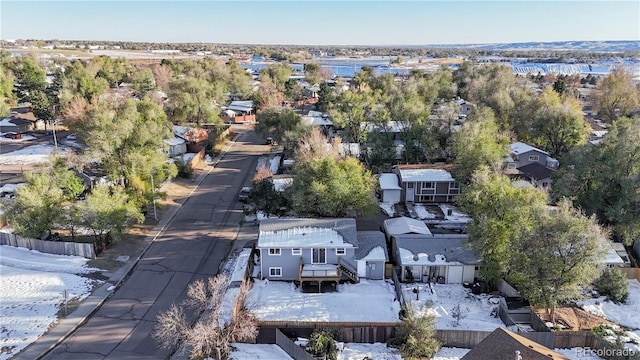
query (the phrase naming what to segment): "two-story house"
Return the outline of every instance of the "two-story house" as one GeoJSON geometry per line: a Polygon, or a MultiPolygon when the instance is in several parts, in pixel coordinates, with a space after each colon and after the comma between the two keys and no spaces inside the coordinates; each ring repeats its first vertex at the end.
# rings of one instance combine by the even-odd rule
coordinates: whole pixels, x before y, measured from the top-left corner
{"type": "Polygon", "coordinates": [[[507,158],[506,167],[513,177],[529,181],[540,187],[547,188],[551,183],[551,174],[557,170],[559,164],[557,160],[549,156],[548,152],[542,150],[521,142],[517,142],[510,145],[510,156],[507,158]]]}
{"type": "Polygon", "coordinates": [[[454,179],[449,171],[453,167],[450,165],[431,165],[395,165],[393,171],[398,175],[401,189],[401,200],[405,202],[426,203],[439,203],[452,202],[460,193],[460,187],[458,182],[454,179]]]}
{"type": "Polygon", "coordinates": [[[275,219],[264,219],[260,222],[257,246],[260,257],[260,277],[272,280],[299,281],[301,285],[316,283],[320,289],[323,283],[330,282],[337,284],[342,281],[358,282],[360,278],[384,279],[384,264],[388,259],[384,234],[380,232],[357,232],[355,219],[349,218],[322,219],[308,218],[277,218],[275,219]]]}

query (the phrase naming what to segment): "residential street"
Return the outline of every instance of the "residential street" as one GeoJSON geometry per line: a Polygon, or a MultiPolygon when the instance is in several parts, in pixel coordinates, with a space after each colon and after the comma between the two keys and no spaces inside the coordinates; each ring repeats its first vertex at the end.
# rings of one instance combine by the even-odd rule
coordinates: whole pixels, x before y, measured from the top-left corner
{"type": "Polygon", "coordinates": [[[258,157],[269,150],[258,137],[251,131],[243,134],[187,200],[137,264],[130,276],[115,293],[78,331],[49,353],[44,359],[162,359],[170,356],[171,350],[161,348],[151,335],[159,313],[168,309],[171,304],[181,302],[185,297],[188,284],[198,279],[214,276],[230,250],[239,230],[242,213],[242,203],[236,200],[241,186],[250,185],[258,157]]]}

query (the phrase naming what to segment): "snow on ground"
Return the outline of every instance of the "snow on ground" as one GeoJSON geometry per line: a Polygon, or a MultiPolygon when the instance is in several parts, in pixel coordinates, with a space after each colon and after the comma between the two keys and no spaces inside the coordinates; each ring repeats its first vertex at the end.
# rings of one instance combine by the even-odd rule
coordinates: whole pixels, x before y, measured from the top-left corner
{"type": "Polygon", "coordinates": [[[0,133],[0,143],[19,143],[21,142],[34,140],[37,138],[36,137],[29,135],[22,135],[20,139],[14,139],[3,137],[4,133],[0,133]]]}
{"type": "Polygon", "coordinates": [[[380,207],[384,212],[387,216],[392,217],[396,214],[394,204],[390,203],[380,202],[379,205],[380,207]]]}
{"type": "Polygon", "coordinates": [[[460,212],[456,207],[448,204],[440,204],[438,205],[445,216],[446,220],[458,222],[463,223],[467,223],[472,221],[471,217],[465,214],[460,212]]]}
{"type": "Polygon", "coordinates": [[[2,245],[0,249],[0,317],[2,321],[0,328],[0,347],[4,349],[10,349],[10,353],[4,352],[0,353],[0,360],[8,359],[30,344],[47,331],[50,326],[57,320],[57,313],[61,308],[63,300],[63,290],[67,291],[67,298],[82,300],[88,296],[97,281],[76,275],[93,271],[85,265],[88,260],[81,257],[45,254],[34,251],[2,245]]]}
{"type": "Polygon", "coordinates": [[[462,348],[446,347],[442,347],[435,355],[431,360],[459,360],[470,351],[470,349],[462,348]]]}
{"type": "Polygon", "coordinates": [[[48,162],[48,156],[56,151],[56,148],[52,145],[46,145],[40,144],[22,148],[22,149],[4,154],[0,157],[0,164],[32,164],[48,162]]]}
{"type": "Polygon", "coordinates": [[[434,219],[437,217],[436,216],[430,213],[424,206],[424,205],[419,204],[415,204],[414,207],[415,212],[419,219],[423,220],[428,219],[434,219]]]}
{"type": "Polygon", "coordinates": [[[397,349],[387,347],[385,343],[375,343],[371,344],[365,343],[345,343],[343,350],[338,352],[337,360],[361,360],[367,357],[370,359],[381,360],[403,360],[397,349]]]}
{"type": "Polygon", "coordinates": [[[293,359],[277,345],[265,344],[256,344],[234,343],[232,344],[233,350],[230,355],[229,360],[286,360],[293,359]]]}
{"type": "Polygon", "coordinates": [[[247,303],[250,309],[261,321],[282,321],[293,320],[297,321],[336,322],[399,322],[400,303],[395,301],[394,286],[384,281],[374,281],[362,280],[357,284],[339,284],[337,292],[319,293],[303,293],[291,282],[256,280],[247,298],[247,303]]]}
{"type": "Polygon", "coordinates": [[[457,284],[433,284],[433,295],[430,290],[428,284],[419,283],[415,284],[403,284],[403,294],[405,301],[411,303],[417,311],[436,315],[436,329],[484,330],[491,331],[499,327],[506,326],[497,315],[497,309],[499,301],[499,297],[492,297],[486,294],[475,295],[469,290],[457,284]],[[461,311],[465,316],[456,325],[456,320],[453,316],[454,309],[459,303],[461,311]],[[417,285],[420,290],[417,301],[413,290],[417,285]]]}
{"type": "Polygon", "coordinates": [[[595,298],[578,301],[578,305],[586,311],[605,318],[626,327],[633,329],[640,329],[640,304],[640,283],[635,279],[629,279],[629,295],[626,304],[617,304],[606,300],[606,297],[595,298]]]}

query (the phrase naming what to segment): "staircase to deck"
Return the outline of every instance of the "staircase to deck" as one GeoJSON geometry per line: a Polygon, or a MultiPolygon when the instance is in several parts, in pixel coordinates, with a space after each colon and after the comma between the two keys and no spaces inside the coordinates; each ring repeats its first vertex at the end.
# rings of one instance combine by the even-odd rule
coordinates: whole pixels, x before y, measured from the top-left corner
{"type": "Polygon", "coordinates": [[[342,261],[338,261],[338,266],[341,271],[342,276],[354,283],[358,283],[359,281],[359,277],[355,268],[349,264],[342,261]]]}

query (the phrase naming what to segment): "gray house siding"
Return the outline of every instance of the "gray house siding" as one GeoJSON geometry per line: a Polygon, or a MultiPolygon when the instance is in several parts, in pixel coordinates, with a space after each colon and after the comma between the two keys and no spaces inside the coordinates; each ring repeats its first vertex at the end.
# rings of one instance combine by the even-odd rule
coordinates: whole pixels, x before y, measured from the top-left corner
{"type": "MultiPolygon", "coordinates": [[[[280,248],[280,255],[269,255],[269,249],[263,247],[260,251],[262,278],[266,278],[270,280],[282,280],[291,281],[299,279],[299,267],[301,258],[303,264],[312,264],[313,248],[301,248],[301,255],[293,255],[291,251],[295,248],[280,248]],[[271,276],[269,268],[281,268],[281,276],[271,276]]],[[[355,267],[356,266],[354,258],[355,254],[354,248],[345,248],[345,255],[336,255],[336,248],[325,248],[326,260],[325,264],[333,264],[337,265],[339,259],[355,267]]]]}
{"type": "Polygon", "coordinates": [[[373,280],[383,280],[384,278],[385,262],[383,261],[367,261],[366,264],[366,268],[367,278],[373,280]]]}
{"type": "Polygon", "coordinates": [[[521,154],[517,155],[517,159],[514,159],[517,163],[516,167],[518,168],[535,162],[546,166],[547,155],[538,151],[533,150],[531,151],[525,152],[521,154]],[[530,159],[530,156],[535,157],[537,156],[537,160],[530,159]]]}
{"type": "Polygon", "coordinates": [[[432,189],[426,188],[422,189],[423,182],[401,182],[402,192],[402,197],[406,202],[427,203],[444,203],[453,201],[459,193],[459,189],[454,187],[455,182],[445,182],[434,182],[434,186],[432,189]]]}

